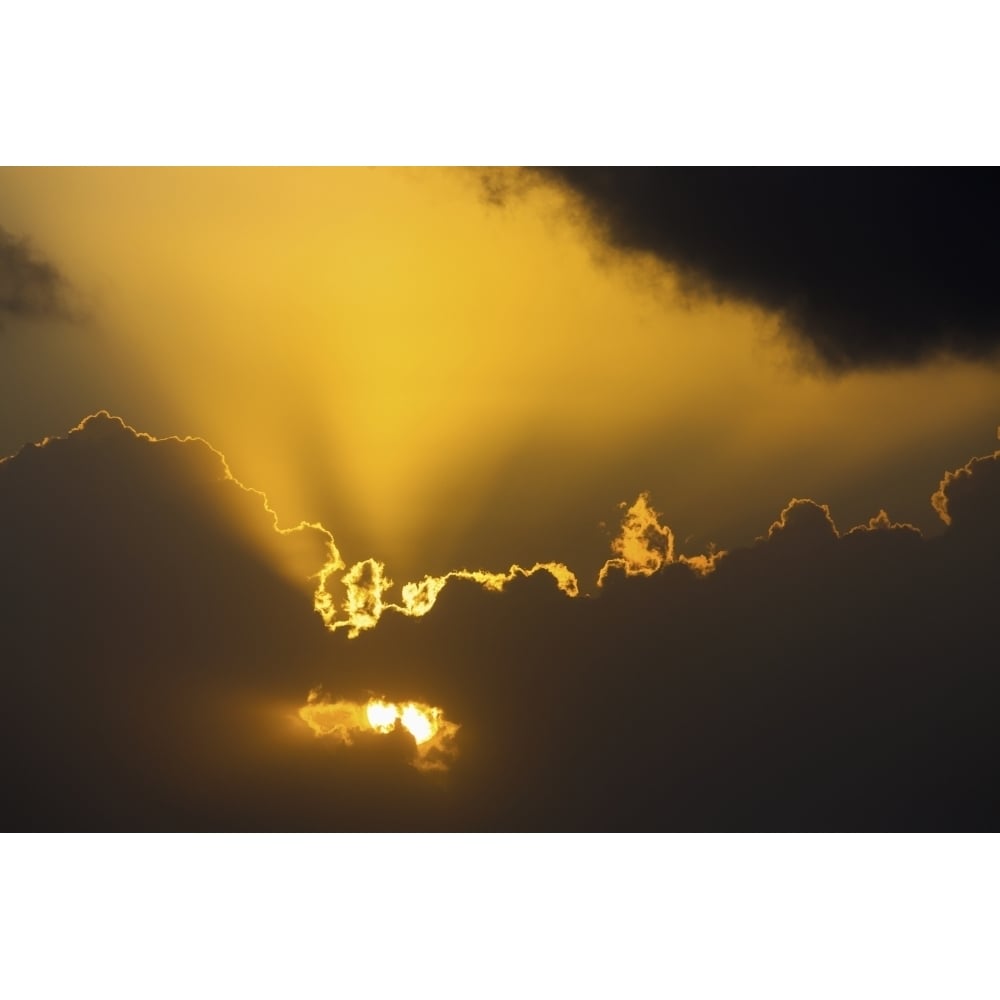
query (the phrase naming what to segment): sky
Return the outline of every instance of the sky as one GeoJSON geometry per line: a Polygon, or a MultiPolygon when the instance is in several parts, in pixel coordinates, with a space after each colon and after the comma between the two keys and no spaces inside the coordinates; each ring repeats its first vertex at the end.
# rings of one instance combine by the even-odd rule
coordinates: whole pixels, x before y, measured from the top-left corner
{"type": "Polygon", "coordinates": [[[975,170],[393,168],[0,168],[0,455],[0,539],[7,674],[3,765],[17,830],[612,831],[984,830],[994,827],[997,683],[988,652],[997,572],[1000,301],[994,292],[997,175],[975,170]]]}
{"type": "MultiPolygon", "coordinates": [[[[913,830],[993,830],[991,468],[995,441],[989,325],[995,195],[969,171],[931,190],[893,168],[856,195],[828,175],[767,195],[767,182],[675,174],[670,184],[587,171],[444,171],[326,170],[327,178],[380,174],[381,198],[333,198],[334,183],[205,181],[199,209],[192,179],[125,197],[129,184],[0,171],[0,459],[47,440],[0,464],[0,746],[7,831],[3,859],[4,994],[40,998],[95,978],[106,995],[309,991],[334,976],[371,994],[653,989],[689,996],[994,996],[997,868],[991,834],[914,835],[913,830]],[[493,357],[517,391],[473,373],[489,315],[496,317],[493,357]],[[491,830],[485,835],[282,834],[276,830],[491,830]],[[402,346],[371,336],[400,317],[425,337],[402,346]],[[465,354],[431,336],[464,318],[465,354]],[[480,404],[475,426],[434,406],[480,404]],[[158,831],[138,836],[38,831],[158,831]],[[432,236],[461,249],[433,257],[432,236]]],[[[4,164],[995,164],[993,36],[980,4],[936,9],[848,3],[830,12],[786,4],[619,5],[592,13],[543,2],[482,11],[455,4],[284,5],[283,10],[210,4],[69,7],[42,2],[6,11],[4,164]]]]}

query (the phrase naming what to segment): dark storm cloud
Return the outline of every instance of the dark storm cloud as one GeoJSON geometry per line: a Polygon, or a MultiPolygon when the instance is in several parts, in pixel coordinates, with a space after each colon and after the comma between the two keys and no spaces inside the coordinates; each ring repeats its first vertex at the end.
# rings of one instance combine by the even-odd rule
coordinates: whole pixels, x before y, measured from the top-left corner
{"type": "Polygon", "coordinates": [[[96,417],[75,432],[0,463],[0,563],[3,585],[0,757],[8,829],[755,829],[993,829],[999,819],[994,791],[1000,755],[1000,683],[995,661],[995,598],[1000,582],[997,457],[976,460],[941,484],[954,523],[930,541],[881,513],[860,529],[839,532],[830,511],[809,499],[792,501],[753,546],[728,553],[703,577],[681,562],[667,562],[647,578],[612,568],[596,597],[568,598],[543,574],[514,580],[499,594],[464,579],[450,580],[431,612],[419,619],[390,614],[354,641],[327,631],[311,608],[310,584],[274,570],[284,546],[310,541],[277,534],[261,499],[227,478],[221,457],[202,442],[144,439],[109,417],[96,417]],[[413,744],[405,734],[358,733],[351,746],[312,736],[294,714],[319,683],[334,698],[362,699],[369,693],[439,705],[459,724],[458,755],[447,773],[420,774],[411,764],[413,744]]]}
{"type": "Polygon", "coordinates": [[[715,571],[703,577],[677,562],[646,578],[611,572],[598,598],[567,601],[540,580],[523,581],[499,596],[456,583],[444,591],[433,613],[417,621],[388,620],[360,644],[353,670],[381,670],[391,685],[419,679],[424,695],[463,722],[461,754],[451,776],[474,825],[498,829],[821,830],[993,829],[1000,818],[993,789],[1000,764],[1000,676],[990,652],[995,645],[995,596],[1000,579],[996,533],[977,534],[976,546],[951,531],[932,541],[881,513],[863,527],[840,534],[824,506],[804,500],[792,502],[765,537],[718,560],[715,571]]]}
{"type": "Polygon", "coordinates": [[[70,312],[67,302],[68,282],[53,264],[40,257],[25,238],[17,238],[0,226],[0,321],[5,317],[22,319],[67,318],[70,312]]]}
{"type": "MultiPolygon", "coordinates": [[[[683,290],[692,296],[749,303],[780,315],[784,330],[808,347],[822,365],[833,371],[911,364],[943,352],[974,359],[993,357],[1000,342],[1000,300],[995,279],[1000,260],[1000,173],[985,169],[625,168],[541,168],[540,175],[566,186],[582,198],[604,239],[616,248],[652,253],[677,274],[683,290]]],[[[494,182],[490,190],[497,199],[504,195],[494,182]]]]}
{"type": "MultiPolygon", "coordinates": [[[[435,788],[409,766],[409,748],[399,740],[371,738],[338,753],[314,740],[294,715],[323,666],[335,661],[348,640],[326,633],[310,605],[311,582],[290,580],[275,570],[272,555],[311,540],[276,535],[262,499],[227,479],[221,457],[200,441],[143,440],[113,418],[101,415],[67,437],[25,449],[0,465],[0,571],[2,578],[0,676],[0,761],[8,829],[297,829],[421,825],[435,788]],[[414,807],[414,788],[423,796],[414,807]]],[[[314,566],[321,560],[322,538],[314,538],[314,566]]]]}

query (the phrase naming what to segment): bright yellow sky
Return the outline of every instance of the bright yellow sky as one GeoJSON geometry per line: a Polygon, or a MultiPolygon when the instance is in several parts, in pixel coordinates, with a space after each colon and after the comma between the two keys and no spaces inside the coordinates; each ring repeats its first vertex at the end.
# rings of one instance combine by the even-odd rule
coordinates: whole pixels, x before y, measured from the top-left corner
{"type": "Polygon", "coordinates": [[[67,427],[102,406],[151,434],[200,434],[224,452],[235,475],[264,491],[286,521],[320,520],[332,531],[348,562],[376,555],[398,581],[465,565],[504,569],[511,561],[562,560],[585,576],[603,561],[623,502],[646,490],[677,536],[679,551],[701,551],[710,540],[728,548],[762,533],[793,494],[827,502],[842,529],[887,506],[894,518],[934,523],[928,499],[943,471],[996,447],[998,372],[964,365],[824,380],[796,370],[768,318],[730,307],[682,305],[673,299],[668,277],[606,259],[565,212],[558,194],[538,188],[500,208],[483,201],[475,175],[456,169],[153,170],[0,170],[0,222],[57,263],[78,289],[92,319],[76,329],[13,329],[0,345],[3,451],[67,427]]]}

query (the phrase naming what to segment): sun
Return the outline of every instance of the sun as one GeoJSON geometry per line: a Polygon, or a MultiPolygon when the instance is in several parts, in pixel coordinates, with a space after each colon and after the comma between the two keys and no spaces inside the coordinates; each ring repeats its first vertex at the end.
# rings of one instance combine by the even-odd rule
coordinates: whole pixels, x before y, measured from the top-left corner
{"type": "Polygon", "coordinates": [[[372,699],[366,704],[365,715],[370,727],[380,733],[387,733],[393,730],[398,723],[412,735],[417,745],[423,744],[434,738],[439,729],[441,713],[439,709],[411,702],[401,706],[378,699],[372,699]]]}
{"type": "Polygon", "coordinates": [[[404,706],[400,715],[401,724],[414,738],[415,742],[419,745],[427,742],[435,736],[438,730],[440,713],[439,709],[418,706],[414,703],[409,703],[404,706]]]}
{"type": "Polygon", "coordinates": [[[380,733],[388,733],[394,728],[399,715],[398,709],[395,705],[379,700],[372,699],[366,704],[365,715],[370,727],[380,733]]]}
{"type": "Polygon", "coordinates": [[[455,741],[460,725],[447,719],[443,709],[415,701],[398,703],[387,700],[384,696],[372,696],[365,702],[345,700],[329,700],[321,696],[319,689],[313,689],[297,715],[311,730],[315,736],[332,738],[350,747],[358,734],[367,731],[385,735],[401,728],[413,739],[415,755],[410,764],[421,771],[446,771],[458,752],[455,741]]]}

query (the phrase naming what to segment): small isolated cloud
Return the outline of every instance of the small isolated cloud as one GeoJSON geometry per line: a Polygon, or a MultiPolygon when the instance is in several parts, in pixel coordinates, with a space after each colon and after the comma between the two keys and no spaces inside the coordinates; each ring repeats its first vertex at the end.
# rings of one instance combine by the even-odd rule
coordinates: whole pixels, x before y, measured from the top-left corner
{"type": "Polygon", "coordinates": [[[67,300],[71,286],[56,267],[37,253],[26,238],[17,238],[0,225],[0,323],[4,316],[15,319],[68,319],[72,313],[67,300]]]}

